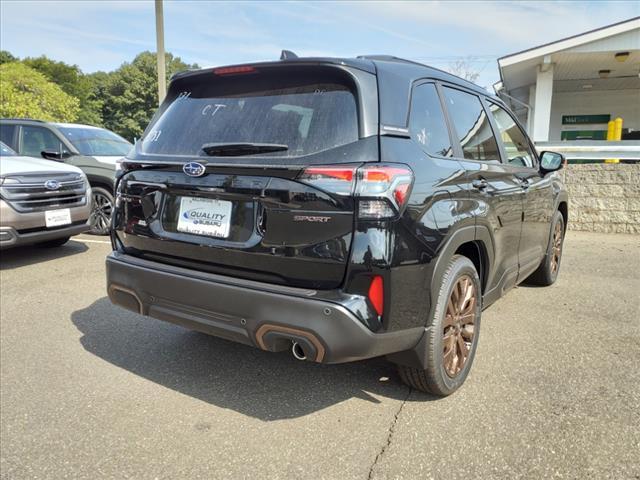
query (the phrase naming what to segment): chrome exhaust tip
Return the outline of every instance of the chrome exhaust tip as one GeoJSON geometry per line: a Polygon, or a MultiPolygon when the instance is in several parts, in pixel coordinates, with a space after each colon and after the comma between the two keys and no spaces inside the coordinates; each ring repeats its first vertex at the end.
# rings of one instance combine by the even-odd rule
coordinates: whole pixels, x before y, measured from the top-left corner
{"type": "Polygon", "coordinates": [[[304,361],[308,359],[307,358],[303,349],[298,342],[293,342],[292,345],[292,353],[294,357],[298,360],[304,361]]]}

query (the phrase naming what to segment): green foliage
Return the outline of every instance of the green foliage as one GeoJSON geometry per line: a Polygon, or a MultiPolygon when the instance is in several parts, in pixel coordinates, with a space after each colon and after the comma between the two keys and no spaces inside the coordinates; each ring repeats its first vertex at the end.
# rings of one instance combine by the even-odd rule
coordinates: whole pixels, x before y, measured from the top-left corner
{"type": "Polygon", "coordinates": [[[84,75],[78,66],[52,60],[44,56],[36,58],[26,58],[21,61],[28,66],[38,71],[62,88],[64,92],[78,99],[80,103],[80,111],[77,118],[77,122],[82,123],[99,126],[102,124],[101,113],[101,101],[93,96],[93,85],[89,76],[84,75]]]}
{"type": "MultiPolygon", "coordinates": [[[[141,53],[130,63],[125,63],[113,72],[98,72],[85,75],[78,66],[50,59],[44,56],[20,60],[7,51],[0,51],[0,67],[8,67],[7,76],[2,70],[2,103],[1,116],[31,117],[43,120],[72,121],[105,127],[130,140],[140,137],[158,107],[156,54],[146,51],[141,53]],[[35,92],[44,92],[49,96],[40,99],[35,92]],[[54,94],[50,94],[52,86],[56,89],[54,94]]],[[[167,80],[176,72],[199,67],[185,63],[179,58],[167,52],[166,57],[167,80]]]]}
{"type": "MultiPolygon", "coordinates": [[[[156,54],[147,51],[141,53],[130,63],[126,63],[112,73],[106,74],[101,72],[94,77],[96,88],[101,94],[103,101],[102,116],[105,127],[110,129],[130,140],[140,137],[158,107],[157,88],[157,73],[156,54]]],[[[197,68],[197,65],[188,65],[179,58],[167,52],[166,57],[166,65],[167,79],[176,72],[186,70],[190,68],[197,68]]]]}
{"type": "Polygon", "coordinates": [[[13,62],[0,65],[0,117],[18,118],[25,117],[58,122],[75,122],[80,110],[78,99],[66,93],[57,85],[50,81],[41,73],[21,63],[13,62]]]}
{"type": "Polygon", "coordinates": [[[9,52],[5,50],[0,50],[0,64],[9,63],[18,61],[18,58],[14,56],[9,52]]]}

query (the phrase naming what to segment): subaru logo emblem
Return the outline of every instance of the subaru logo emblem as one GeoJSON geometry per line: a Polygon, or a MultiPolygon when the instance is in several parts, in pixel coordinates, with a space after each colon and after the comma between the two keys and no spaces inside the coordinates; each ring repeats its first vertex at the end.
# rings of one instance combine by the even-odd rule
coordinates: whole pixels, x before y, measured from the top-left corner
{"type": "Polygon", "coordinates": [[[59,182],[55,180],[51,179],[52,180],[47,180],[44,184],[45,188],[49,190],[57,190],[60,186],[59,182]]]}
{"type": "Polygon", "coordinates": [[[183,172],[187,175],[193,177],[199,177],[205,174],[206,169],[202,164],[195,162],[191,162],[183,165],[183,172]]]}

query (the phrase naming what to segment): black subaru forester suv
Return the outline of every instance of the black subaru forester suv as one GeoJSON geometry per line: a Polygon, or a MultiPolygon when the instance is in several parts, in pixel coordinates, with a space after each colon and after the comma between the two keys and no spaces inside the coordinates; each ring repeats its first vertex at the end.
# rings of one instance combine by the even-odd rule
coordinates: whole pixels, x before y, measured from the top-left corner
{"type": "Polygon", "coordinates": [[[113,303],[142,314],[269,351],[291,350],[296,359],[335,364],[384,355],[399,366],[400,377],[410,386],[439,395],[450,395],[465,381],[477,349],[481,312],[522,280],[550,286],[558,275],[568,212],[567,194],[556,171],[562,166],[563,156],[548,151],[539,155],[517,120],[500,99],[460,78],[429,67],[393,57],[369,56],[355,59],[289,58],[285,60],[187,72],[174,76],[166,98],[133,152],[125,159],[118,183],[111,237],[114,251],[107,258],[108,295],[113,303]]]}

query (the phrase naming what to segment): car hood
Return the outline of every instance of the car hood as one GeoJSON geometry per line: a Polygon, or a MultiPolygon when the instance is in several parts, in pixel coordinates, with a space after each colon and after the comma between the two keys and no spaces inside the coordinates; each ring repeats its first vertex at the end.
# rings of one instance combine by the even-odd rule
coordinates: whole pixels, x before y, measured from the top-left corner
{"type": "Polygon", "coordinates": [[[2,156],[0,159],[0,177],[15,174],[46,172],[75,173],[79,173],[83,172],[79,168],[59,162],[31,157],[19,156],[2,156]]]}
{"type": "Polygon", "coordinates": [[[117,161],[125,157],[123,156],[99,156],[93,155],[92,158],[96,159],[98,162],[111,165],[115,167],[117,161]]]}

